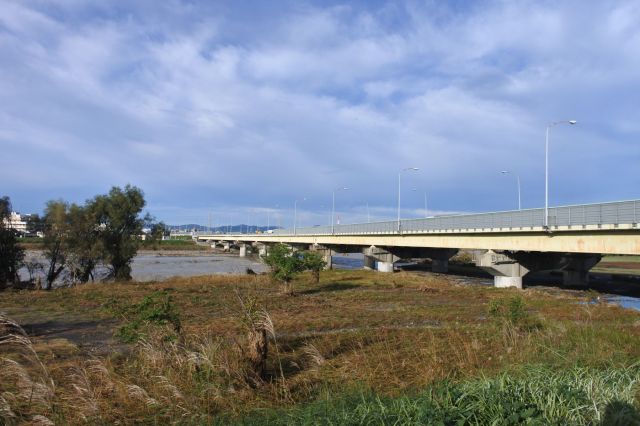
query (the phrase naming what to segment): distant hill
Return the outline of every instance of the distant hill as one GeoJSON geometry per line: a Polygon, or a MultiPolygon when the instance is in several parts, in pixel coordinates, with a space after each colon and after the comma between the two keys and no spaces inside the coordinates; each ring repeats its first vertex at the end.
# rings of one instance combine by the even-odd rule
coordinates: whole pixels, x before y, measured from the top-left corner
{"type": "Polygon", "coordinates": [[[257,231],[266,232],[267,230],[280,229],[276,226],[262,226],[241,224],[235,225],[212,227],[204,226],[196,224],[184,224],[182,225],[168,225],[168,228],[173,232],[190,232],[195,231],[201,233],[203,232],[208,233],[254,233],[257,231]]]}

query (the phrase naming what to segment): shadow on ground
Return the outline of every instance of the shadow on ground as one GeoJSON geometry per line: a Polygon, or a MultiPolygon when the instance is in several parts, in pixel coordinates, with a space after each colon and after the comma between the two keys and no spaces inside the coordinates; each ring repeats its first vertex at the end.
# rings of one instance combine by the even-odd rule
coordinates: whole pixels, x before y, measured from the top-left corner
{"type": "Polygon", "coordinates": [[[307,289],[309,290],[300,291],[299,294],[306,295],[326,292],[330,292],[343,291],[361,287],[361,285],[346,282],[337,282],[331,283],[317,288],[307,289]]]}

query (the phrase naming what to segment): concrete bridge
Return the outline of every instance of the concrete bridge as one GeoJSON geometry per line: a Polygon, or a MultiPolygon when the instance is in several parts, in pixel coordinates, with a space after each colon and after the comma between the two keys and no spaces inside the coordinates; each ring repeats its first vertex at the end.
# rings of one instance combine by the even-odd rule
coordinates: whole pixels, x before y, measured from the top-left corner
{"type": "Polygon", "coordinates": [[[270,245],[283,243],[298,249],[308,249],[322,252],[330,268],[332,253],[364,253],[364,268],[393,273],[393,263],[401,259],[431,258],[433,272],[447,272],[449,259],[463,249],[473,251],[475,264],[494,276],[494,284],[499,287],[522,287],[522,277],[531,271],[562,271],[565,285],[580,285],[587,281],[589,271],[605,254],[640,255],[640,200],[627,201],[549,208],[546,222],[544,209],[532,209],[504,212],[442,216],[421,219],[276,230],[272,233],[258,234],[225,234],[199,235],[197,239],[228,248],[233,244],[239,247],[241,256],[245,256],[248,248],[256,248],[260,254],[266,254],[270,245]]]}

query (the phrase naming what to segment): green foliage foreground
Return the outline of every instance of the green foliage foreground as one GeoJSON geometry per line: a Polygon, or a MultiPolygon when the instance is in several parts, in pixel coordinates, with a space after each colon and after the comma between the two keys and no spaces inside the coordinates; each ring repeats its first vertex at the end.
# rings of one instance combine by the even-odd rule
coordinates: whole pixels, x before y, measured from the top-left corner
{"type": "MultiPolygon", "coordinates": [[[[336,398],[326,398],[309,405],[284,411],[270,410],[257,412],[235,422],[239,424],[254,425],[265,424],[276,425],[515,425],[639,425],[638,398],[640,387],[640,364],[625,368],[598,369],[576,367],[572,369],[555,371],[545,367],[535,366],[524,369],[521,374],[503,374],[493,378],[482,378],[459,383],[444,382],[417,395],[394,398],[381,397],[371,393],[358,393],[336,398]]],[[[234,421],[226,418],[225,423],[234,421]]]]}

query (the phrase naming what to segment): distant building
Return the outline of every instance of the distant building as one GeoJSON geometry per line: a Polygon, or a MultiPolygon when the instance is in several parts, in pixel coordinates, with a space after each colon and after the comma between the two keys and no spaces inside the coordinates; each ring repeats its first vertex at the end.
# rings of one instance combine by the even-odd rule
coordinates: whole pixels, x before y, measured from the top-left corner
{"type": "Polygon", "coordinates": [[[18,212],[11,212],[8,220],[5,219],[5,226],[8,228],[13,229],[21,233],[27,233],[27,223],[18,212]]]}

